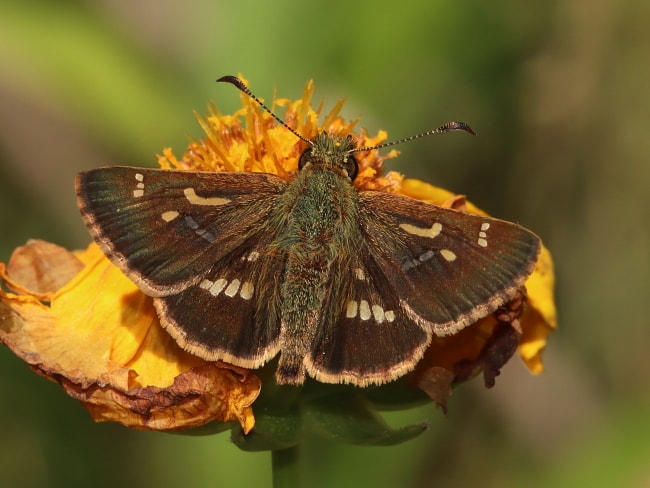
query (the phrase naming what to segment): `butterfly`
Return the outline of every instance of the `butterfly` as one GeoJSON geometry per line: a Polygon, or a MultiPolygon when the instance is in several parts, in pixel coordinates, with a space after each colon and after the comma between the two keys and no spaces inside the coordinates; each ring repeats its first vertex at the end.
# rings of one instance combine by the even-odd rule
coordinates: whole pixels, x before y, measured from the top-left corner
{"type": "MultiPolygon", "coordinates": [[[[298,171],[290,181],[265,173],[196,172],[113,166],[80,173],[76,180],[78,206],[88,229],[107,257],[153,300],[161,324],[183,349],[208,361],[220,360],[253,370],[278,357],[275,378],[279,384],[302,385],[308,376],[322,382],[367,386],[390,382],[413,370],[434,337],[452,335],[495,311],[515,296],[533,270],[540,247],[539,237],[517,224],[442,207],[384,191],[359,191],[352,185],[359,169],[355,153],[376,148],[358,148],[353,137],[322,133],[309,140],[286,127],[308,144],[299,160],[298,171]]],[[[240,88],[282,123],[237,77],[220,78],[240,88]]],[[[472,129],[456,121],[428,133],[472,129]]]]}

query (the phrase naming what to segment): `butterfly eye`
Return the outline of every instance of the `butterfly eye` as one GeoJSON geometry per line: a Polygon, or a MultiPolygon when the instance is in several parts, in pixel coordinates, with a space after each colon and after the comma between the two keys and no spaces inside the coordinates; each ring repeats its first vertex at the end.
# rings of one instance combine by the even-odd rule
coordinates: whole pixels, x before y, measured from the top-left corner
{"type": "Polygon", "coordinates": [[[358,173],[358,163],[356,159],[351,153],[346,156],[345,164],[343,166],[346,170],[351,181],[354,181],[358,173]]]}
{"type": "Polygon", "coordinates": [[[305,165],[310,161],[310,157],[312,152],[311,148],[308,148],[301,154],[298,165],[298,170],[302,170],[305,165]]]}

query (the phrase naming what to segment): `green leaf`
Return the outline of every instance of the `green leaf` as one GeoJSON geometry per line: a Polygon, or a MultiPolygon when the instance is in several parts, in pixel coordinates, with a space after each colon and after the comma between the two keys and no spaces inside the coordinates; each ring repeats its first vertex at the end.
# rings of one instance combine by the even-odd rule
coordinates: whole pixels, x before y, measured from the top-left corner
{"type": "Polygon", "coordinates": [[[379,387],[369,388],[364,391],[364,396],[375,406],[380,410],[400,410],[418,407],[431,402],[431,400],[421,389],[408,385],[406,380],[403,378],[399,380],[379,387]]]}
{"type": "Polygon", "coordinates": [[[399,429],[393,429],[374,411],[371,404],[363,398],[361,394],[354,392],[346,392],[340,395],[335,395],[324,398],[320,398],[305,402],[303,406],[303,415],[306,424],[306,428],[334,441],[360,445],[395,445],[413,439],[426,430],[428,426],[424,423],[407,426],[399,429]]]}
{"type": "Polygon", "coordinates": [[[296,405],[294,408],[283,410],[267,410],[261,409],[255,411],[256,424],[254,428],[248,435],[244,435],[240,427],[233,427],[231,439],[236,446],[245,451],[259,451],[284,449],[295,446],[299,443],[301,436],[301,423],[300,414],[296,405]]]}

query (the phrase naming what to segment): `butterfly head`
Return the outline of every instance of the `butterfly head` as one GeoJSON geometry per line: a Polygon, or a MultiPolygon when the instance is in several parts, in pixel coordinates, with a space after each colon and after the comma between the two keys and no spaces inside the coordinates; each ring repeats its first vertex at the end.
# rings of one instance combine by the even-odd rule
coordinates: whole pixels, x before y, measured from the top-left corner
{"type": "Polygon", "coordinates": [[[309,142],[310,146],[301,155],[298,166],[300,171],[307,166],[319,167],[342,173],[352,181],[356,178],[358,171],[358,164],[351,152],[357,147],[353,137],[349,135],[345,137],[341,136],[332,135],[325,132],[321,132],[309,142]]]}

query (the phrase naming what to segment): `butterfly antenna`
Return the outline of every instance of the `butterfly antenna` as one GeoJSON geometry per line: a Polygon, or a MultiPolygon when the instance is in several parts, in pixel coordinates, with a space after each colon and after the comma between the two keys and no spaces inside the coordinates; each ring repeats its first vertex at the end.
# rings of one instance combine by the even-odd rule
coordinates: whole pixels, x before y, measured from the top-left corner
{"type": "Polygon", "coordinates": [[[433,134],[460,130],[476,136],[475,132],[468,124],[461,122],[450,122],[442,126],[419,134],[389,142],[369,147],[358,148],[350,150],[348,153],[363,152],[383,148],[410,141],[433,134]]]}
{"type": "Polygon", "coordinates": [[[264,104],[261,100],[252,93],[248,87],[244,84],[242,80],[234,76],[228,75],[229,76],[224,76],[216,80],[218,82],[222,82],[229,83],[233,85],[252,99],[279,123],[300,139],[313,146],[313,143],[290,127],[264,104]]]}

